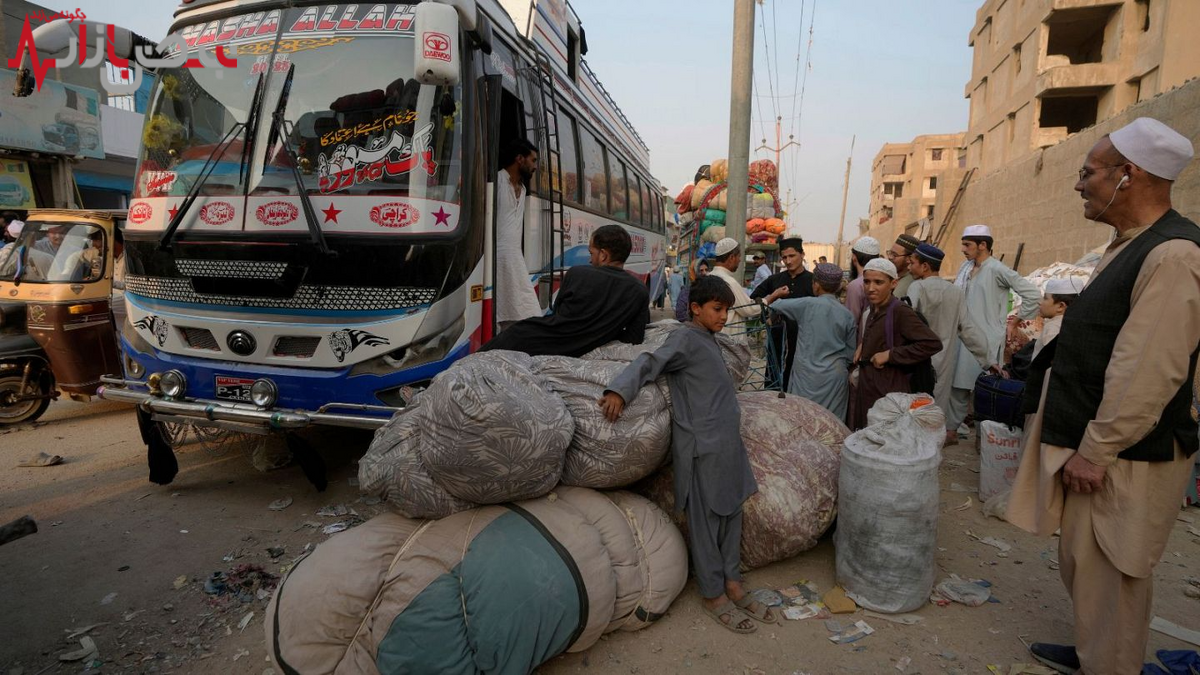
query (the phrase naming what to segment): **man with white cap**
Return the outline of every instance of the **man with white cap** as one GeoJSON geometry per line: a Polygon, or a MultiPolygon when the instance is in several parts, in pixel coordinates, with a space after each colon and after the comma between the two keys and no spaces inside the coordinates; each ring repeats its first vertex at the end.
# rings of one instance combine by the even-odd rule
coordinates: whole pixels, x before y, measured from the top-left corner
{"type": "MultiPolygon", "coordinates": [[[[954,283],[965,291],[968,314],[987,339],[987,360],[996,364],[1002,363],[1007,331],[1007,320],[1010,292],[1014,292],[1022,299],[1016,315],[1023,320],[1032,319],[1037,313],[1041,297],[1039,289],[993,256],[994,242],[990,228],[986,225],[977,224],[966,227],[962,237],[962,250],[965,258],[954,283]]],[[[983,371],[977,360],[960,339],[958,345],[959,352],[946,416],[949,441],[966,417],[969,403],[976,381],[983,371]]]]}
{"type": "Polygon", "coordinates": [[[1155,119],[1141,118],[1099,140],[1086,157],[1075,188],[1084,197],[1084,217],[1111,225],[1116,232],[1089,281],[1064,316],[1058,337],[1041,352],[1031,368],[1026,395],[1034,394],[1040,406],[1027,428],[1024,452],[1006,515],[1009,522],[1046,537],[1061,527],[1059,549],[1060,573],[1074,605],[1075,646],[1036,643],[1030,647],[1035,657],[1061,670],[1078,668],[1089,675],[1141,673],[1152,609],[1152,573],[1164,550],[1198,446],[1197,425],[1189,413],[1200,332],[1200,227],[1171,208],[1171,188],[1194,154],[1189,140],[1155,119]]]}
{"type": "MultiPolygon", "coordinates": [[[[921,313],[942,342],[943,350],[931,358],[936,377],[933,395],[936,403],[944,411],[948,410],[956,366],[959,358],[959,342],[966,346],[971,358],[984,369],[998,363],[990,358],[986,338],[967,312],[965,291],[959,287],[940,277],[939,273],[945,255],[942,250],[928,243],[919,243],[911,257],[909,271],[915,279],[908,289],[908,296],[914,309],[921,313]]],[[[947,444],[957,444],[957,431],[947,430],[947,444]]]]}
{"type": "MultiPolygon", "coordinates": [[[[711,274],[723,280],[730,288],[734,295],[734,304],[728,311],[727,323],[721,332],[728,334],[745,334],[745,321],[760,316],[760,308],[759,301],[751,299],[735,276],[741,261],[741,250],[736,240],[726,237],[716,243],[714,263],[711,274]]],[[[762,301],[768,304],[777,298],[786,296],[788,288],[784,285],[762,301]]]]}
{"type": "Polygon", "coordinates": [[[848,425],[853,430],[863,429],[867,424],[867,413],[878,400],[889,393],[911,393],[911,367],[928,360],[943,348],[940,339],[920,318],[912,308],[893,296],[899,274],[892,262],[877,257],[864,265],[862,279],[871,310],[866,320],[865,329],[854,359],[858,375],[856,385],[851,395],[848,425]]]}
{"type": "Polygon", "coordinates": [[[863,322],[863,315],[869,306],[864,289],[862,275],[864,267],[872,260],[880,258],[880,245],[877,239],[869,236],[860,237],[851,247],[851,280],[846,289],[845,306],[852,313],[861,341],[863,322]]]}

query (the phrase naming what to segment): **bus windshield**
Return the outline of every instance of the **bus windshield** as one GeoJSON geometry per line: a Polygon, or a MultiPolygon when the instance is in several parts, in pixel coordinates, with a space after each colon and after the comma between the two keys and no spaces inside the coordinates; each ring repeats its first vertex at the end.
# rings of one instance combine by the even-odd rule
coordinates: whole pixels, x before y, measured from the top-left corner
{"type": "Polygon", "coordinates": [[[175,68],[161,71],[147,116],[135,197],[185,196],[195,182],[207,160],[233,126],[248,119],[259,78],[265,81],[253,139],[242,132],[214,159],[214,169],[200,191],[200,195],[295,195],[299,191],[291,160],[294,156],[305,191],[311,195],[400,195],[459,203],[461,160],[460,89],[420,85],[413,77],[412,6],[398,4],[310,6],[250,14],[188,27],[181,32],[191,51],[223,44],[237,59],[236,67],[175,68]],[[277,105],[284,115],[275,144],[266,147],[277,105]],[[281,103],[282,88],[289,70],[294,74],[290,92],[281,103]]]}

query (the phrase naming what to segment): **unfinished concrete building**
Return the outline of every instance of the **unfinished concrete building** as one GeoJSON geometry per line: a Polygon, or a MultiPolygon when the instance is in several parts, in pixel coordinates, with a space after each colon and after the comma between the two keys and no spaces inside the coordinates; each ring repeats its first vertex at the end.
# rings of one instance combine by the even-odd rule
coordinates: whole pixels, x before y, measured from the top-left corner
{"type": "Polygon", "coordinates": [[[931,235],[930,229],[937,226],[945,212],[945,195],[957,191],[965,171],[966,155],[963,133],[918,136],[908,143],[890,143],[883,146],[873,160],[870,199],[869,233],[883,241],[890,241],[905,231],[922,239],[931,235]]]}
{"type": "Polygon", "coordinates": [[[1075,133],[1114,116],[1130,106],[1178,86],[1200,74],[1200,42],[1195,35],[1200,26],[1200,0],[987,0],[979,10],[969,39],[974,52],[972,77],[964,93],[970,100],[967,164],[985,174],[1023,159],[1035,151],[1055,145],[1075,133]]]}

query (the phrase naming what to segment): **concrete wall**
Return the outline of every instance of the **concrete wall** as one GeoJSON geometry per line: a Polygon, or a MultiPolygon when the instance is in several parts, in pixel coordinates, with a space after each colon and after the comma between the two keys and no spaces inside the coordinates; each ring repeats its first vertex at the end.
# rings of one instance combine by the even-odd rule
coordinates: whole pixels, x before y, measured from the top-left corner
{"type": "MultiPolygon", "coordinates": [[[[1128,108],[1114,117],[1074,135],[1060,143],[974,181],[967,189],[951,230],[941,244],[954,264],[943,266],[943,275],[953,275],[962,259],[956,253],[964,226],[976,223],[988,224],[994,232],[997,256],[1003,254],[1007,263],[1012,263],[1019,244],[1025,244],[1019,271],[1026,274],[1037,268],[1059,261],[1074,262],[1088,251],[1109,241],[1113,230],[1109,226],[1085,220],[1082,215],[1082,198],[1073,188],[1087,153],[1099,138],[1138,117],[1146,116],[1158,119],[1190,138],[1200,150],[1200,79],[1195,79],[1181,87],[1128,108]]],[[[1191,219],[1200,221],[1200,163],[1199,159],[1192,162],[1175,183],[1173,194],[1175,208],[1191,219]]]]}

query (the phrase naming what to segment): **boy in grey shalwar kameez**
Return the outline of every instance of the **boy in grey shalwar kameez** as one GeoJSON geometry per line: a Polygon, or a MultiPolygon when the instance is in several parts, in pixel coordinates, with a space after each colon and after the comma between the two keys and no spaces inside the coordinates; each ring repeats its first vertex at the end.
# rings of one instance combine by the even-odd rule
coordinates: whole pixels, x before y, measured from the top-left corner
{"type": "Polygon", "coordinates": [[[736,397],[736,386],[727,370],[714,334],[722,330],[733,298],[728,286],[718,278],[701,277],[688,289],[692,321],[670,334],[659,349],[641,355],[610,383],[599,403],[610,420],[618,418],[625,402],[633,399],[641,387],[666,374],[673,404],[672,448],[674,472],[675,509],[686,512],[693,567],[706,612],[723,626],[737,633],[754,632],[755,626],[747,617],[766,623],[777,622],[771,610],[753,600],[741,585],[740,548],[743,501],[758,491],[740,434],[740,411],[736,397]]]}

